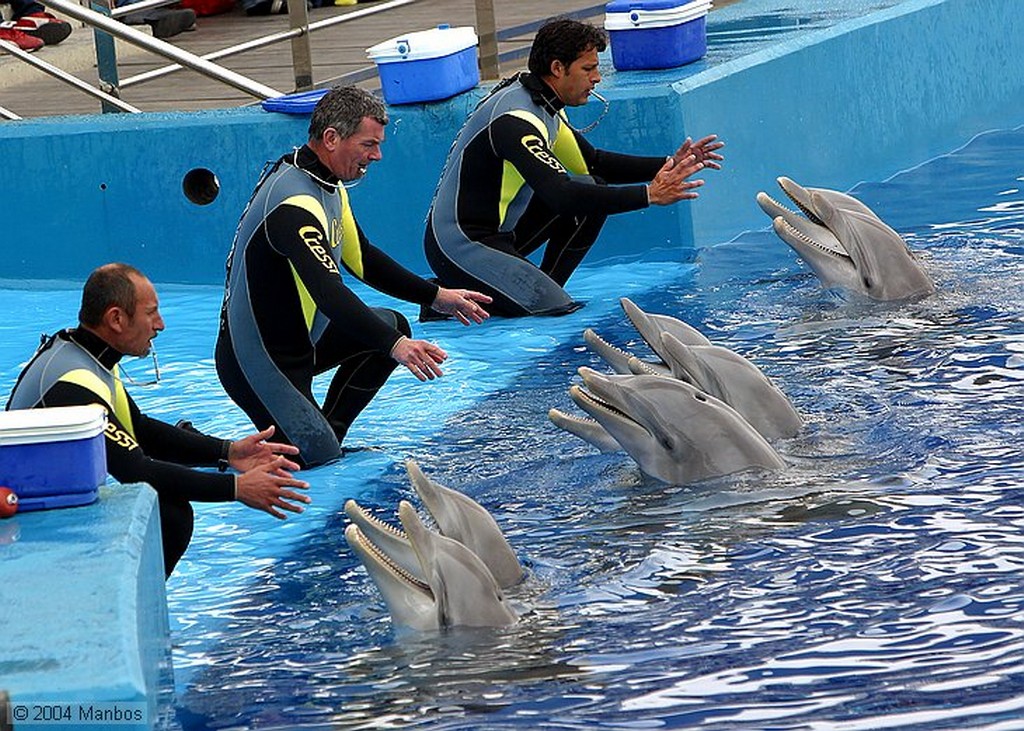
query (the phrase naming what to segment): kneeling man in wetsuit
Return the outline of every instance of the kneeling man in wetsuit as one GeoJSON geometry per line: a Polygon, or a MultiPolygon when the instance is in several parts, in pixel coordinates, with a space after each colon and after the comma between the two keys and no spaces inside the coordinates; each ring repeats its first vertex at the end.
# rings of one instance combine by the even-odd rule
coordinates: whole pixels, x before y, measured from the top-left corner
{"type": "Polygon", "coordinates": [[[388,119],[384,103],[365,90],[350,86],[331,89],[317,104],[310,119],[308,143],[276,160],[262,177],[240,221],[229,257],[225,294],[215,355],[218,375],[227,393],[259,427],[277,426],[277,436],[300,448],[299,460],[313,466],[341,456],[340,444],[354,420],[401,363],[422,381],[442,375],[439,365],[448,357],[442,349],[427,341],[411,339],[410,323],[397,311],[367,306],[343,281],[340,268],[384,293],[458,318],[463,324],[480,323],[489,316],[482,306],[491,299],[474,291],[446,289],[413,274],[370,243],[355,220],[344,184],[361,179],[370,163],[381,159],[380,147],[388,119]],[[323,404],[318,406],[311,391],[313,377],[336,367],[323,404]]]}
{"type": "Polygon", "coordinates": [[[567,122],[563,107],[584,105],[599,80],[598,53],[606,48],[606,36],[601,29],[569,19],[554,19],[539,29],[532,46],[527,72],[502,82],[479,104],[460,132],[450,152],[429,213],[425,236],[425,256],[442,285],[476,288],[494,298],[490,313],[508,316],[564,314],[580,307],[562,288],[595,241],[608,215],[696,198],[701,181],[687,179],[704,167],[718,169],[722,144],[712,135],[694,143],[687,139],[672,157],[641,157],[596,149],[567,122]],[[525,258],[546,243],[540,268],[525,258]]]}
{"type": "Polygon", "coordinates": [[[193,511],[189,501],[210,502],[238,501],[282,519],[281,509],[299,513],[309,498],[290,489],[309,487],[289,474],[299,466],[283,455],[293,456],[298,450],[289,445],[264,442],[274,434],[272,428],[236,441],[221,440],[144,415],[126,391],[121,380],[118,363],[124,355],[143,356],[149,354],[152,340],[164,327],[154,287],[140,271],[126,264],[107,264],[93,271],[83,289],[78,328],[66,329],[45,339],[19,377],[6,408],[13,409],[99,404],[107,409],[108,425],[105,436],[108,473],[121,483],[146,482],[156,490],[159,502],[165,571],[168,577],[190,542],[193,530],[193,511]],[[220,472],[204,472],[189,468],[193,465],[219,466],[220,472]],[[225,472],[229,466],[240,474],[225,472]]]}

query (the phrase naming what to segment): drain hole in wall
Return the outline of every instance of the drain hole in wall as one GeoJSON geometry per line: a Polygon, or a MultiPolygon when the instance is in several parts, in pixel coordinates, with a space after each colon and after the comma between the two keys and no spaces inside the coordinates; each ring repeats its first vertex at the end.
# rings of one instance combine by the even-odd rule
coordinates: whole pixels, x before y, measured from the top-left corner
{"type": "Polygon", "coordinates": [[[219,180],[213,172],[204,168],[196,168],[185,174],[182,183],[182,189],[188,200],[197,205],[207,205],[213,202],[219,194],[220,190],[219,180]]]}

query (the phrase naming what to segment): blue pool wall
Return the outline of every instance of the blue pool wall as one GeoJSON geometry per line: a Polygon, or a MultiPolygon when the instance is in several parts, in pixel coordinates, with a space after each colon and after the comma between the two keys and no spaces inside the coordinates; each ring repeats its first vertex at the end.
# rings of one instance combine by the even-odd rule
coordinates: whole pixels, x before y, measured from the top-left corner
{"type": "MultiPolygon", "coordinates": [[[[669,154],[684,137],[716,132],[727,142],[726,168],[708,172],[700,201],[613,217],[589,260],[654,251],[670,259],[691,259],[695,252],[765,223],[753,200],[757,190],[772,189],[780,173],[811,185],[848,189],[860,180],[881,179],[965,141],[999,116],[1024,103],[1024,76],[1012,71],[1024,62],[1024,19],[1016,0],[916,0],[827,28],[800,33],[750,54],[707,59],[678,70],[616,73],[606,57],[603,90],[613,110],[589,136],[596,146],[648,154],[669,154]]],[[[96,265],[112,260],[132,261],[160,282],[219,283],[235,226],[263,164],[305,140],[308,117],[265,112],[255,107],[209,112],[52,118],[0,124],[1,179],[10,211],[0,234],[1,280],[82,279],[96,265]],[[200,167],[214,172],[220,183],[220,195],[208,206],[195,205],[182,194],[183,176],[200,167]]],[[[421,246],[424,215],[451,140],[484,90],[479,88],[441,103],[393,107],[383,159],[351,193],[358,216],[370,238],[417,272],[427,273],[421,246]]],[[[712,12],[709,33],[748,6],[758,7],[754,0],[712,12]]],[[[572,111],[581,124],[594,116],[593,108],[572,111]]]]}
{"type": "MultiPolygon", "coordinates": [[[[728,142],[726,169],[708,174],[699,202],[619,216],[610,221],[591,259],[645,253],[679,261],[766,222],[752,199],[781,173],[815,186],[848,189],[861,180],[879,180],[961,144],[1019,110],[1024,99],[1024,55],[1024,19],[1015,0],[915,0],[828,28],[805,32],[747,55],[710,50],[707,59],[682,69],[648,73],[607,71],[603,89],[614,110],[589,137],[598,147],[652,154],[670,153],[682,138],[716,132],[728,142]]],[[[234,228],[263,163],[305,139],[307,119],[249,108],[184,114],[107,115],[4,123],[0,127],[0,174],[6,202],[0,236],[3,286],[50,280],[80,281],[98,264],[117,259],[137,264],[157,282],[219,283],[234,228]],[[222,190],[212,205],[196,206],[181,193],[185,173],[201,167],[215,172],[222,190]]],[[[157,702],[168,642],[156,510],[148,487],[107,492],[101,502],[87,508],[25,515],[0,523],[0,611],[8,626],[18,626],[18,644],[0,657],[0,688],[16,700],[100,700],[157,702]],[[62,622],[23,621],[56,595],[67,599],[62,622]]],[[[421,251],[422,222],[437,175],[454,134],[483,91],[478,89],[442,103],[392,108],[384,159],[352,193],[357,214],[370,237],[416,271],[427,272],[421,251]]],[[[769,4],[747,0],[711,14],[709,32],[769,4]]]]}

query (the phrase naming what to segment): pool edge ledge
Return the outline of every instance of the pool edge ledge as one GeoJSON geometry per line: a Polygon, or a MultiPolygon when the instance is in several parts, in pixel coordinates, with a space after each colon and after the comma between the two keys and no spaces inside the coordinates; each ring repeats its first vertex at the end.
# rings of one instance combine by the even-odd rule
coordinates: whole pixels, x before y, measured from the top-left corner
{"type": "MultiPolygon", "coordinates": [[[[8,631],[0,667],[0,693],[7,692],[12,710],[20,705],[40,703],[67,707],[70,714],[47,723],[46,728],[80,728],[90,713],[132,712],[127,720],[118,720],[119,729],[152,729],[169,697],[171,671],[168,616],[164,579],[157,494],[145,483],[102,488],[99,501],[88,506],[20,514],[0,522],[0,608],[8,631]]],[[[8,709],[0,709],[6,723],[8,709]]]]}

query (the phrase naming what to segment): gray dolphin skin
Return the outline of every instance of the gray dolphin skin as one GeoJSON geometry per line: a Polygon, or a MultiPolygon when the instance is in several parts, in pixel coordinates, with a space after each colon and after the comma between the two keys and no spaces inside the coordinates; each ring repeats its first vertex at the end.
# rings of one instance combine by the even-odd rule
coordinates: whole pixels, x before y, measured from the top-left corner
{"type": "Polygon", "coordinates": [[[406,461],[407,472],[416,491],[430,515],[435,521],[442,535],[462,543],[480,558],[489,569],[500,586],[506,589],[524,579],[525,573],[514,552],[491,514],[478,503],[462,493],[443,486],[429,479],[412,459],[406,461]]]}
{"type": "Polygon", "coordinates": [[[622,447],[601,424],[591,418],[583,418],[565,413],[555,408],[551,408],[548,413],[550,421],[555,425],[589,443],[603,453],[614,453],[623,451],[622,447]]]}
{"type": "Polygon", "coordinates": [[[693,345],[711,345],[710,341],[698,330],[690,325],[676,318],[666,315],[646,313],[628,298],[622,296],[620,303],[627,317],[651,349],[664,361],[662,341],[662,334],[667,333],[672,335],[682,342],[693,345]]]}
{"type": "MultiPolygon", "coordinates": [[[[406,460],[406,469],[414,488],[442,535],[464,544],[479,557],[492,573],[502,588],[509,588],[525,578],[525,572],[496,522],[487,510],[468,496],[434,482],[425,475],[414,460],[406,460]]],[[[369,514],[355,500],[347,500],[344,507],[346,515],[379,550],[405,571],[422,580],[419,563],[407,536],[403,531],[369,514]]]]}
{"type": "MultiPolygon", "coordinates": [[[[685,343],[696,345],[710,345],[710,341],[697,329],[682,321],[668,315],[650,314],[645,312],[628,298],[622,297],[620,303],[628,319],[654,353],[663,359],[661,363],[654,363],[647,361],[639,361],[643,366],[643,372],[664,375],[670,374],[662,351],[661,334],[668,333],[685,343]]],[[[604,360],[617,374],[629,374],[634,372],[629,363],[630,359],[636,356],[609,343],[592,329],[588,327],[584,332],[584,339],[590,349],[604,360]]]]}
{"type": "Polygon", "coordinates": [[[767,440],[794,436],[803,425],[803,419],[784,393],[753,363],[741,355],[725,347],[713,345],[687,345],[668,332],[662,334],[664,353],[673,376],[685,381],[714,396],[734,408],[767,440]]]}
{"type": "Polygon", "coordinates": [[[652,375],[603,375],[586,367],[578,369],[585,387],[575,385],[570,388],[570,396],[577,405],[595,419],[638,464],[644,473],[671,484],[686,484],[751,468],[782,469],[786,464],[767,441],[733,408],[684,381],[652,375]]]}
{"type": "Polygon", "coordinates": [[[382,595],[395,624],[422,631],[436,630],[459,626],[505,626],[517,621],[518,615],[505,601],[503,593],[490,571],[476,555],[462,544],[428,530],[410,503],[401,500],[398,517],[419,564],[419,576],[406,572],[373,544],[356,524],[350,524],[345,531],[346,541],[360,560],[382,595]]]}
{"type": "Polygon", "coordinates": [[[900,236],[865,205],[853,197],[833,190],[803,187],[787,177],[778,177],[777,183],[805,216],[787,208],[762,191],[757,194],[757,201],[762,210],[773,219],[773,229],[800,257],[807,264],[826,287],[836,287],[880,301],[897,301],[923,298],[935,293],[935,285],[900,236]]]}

